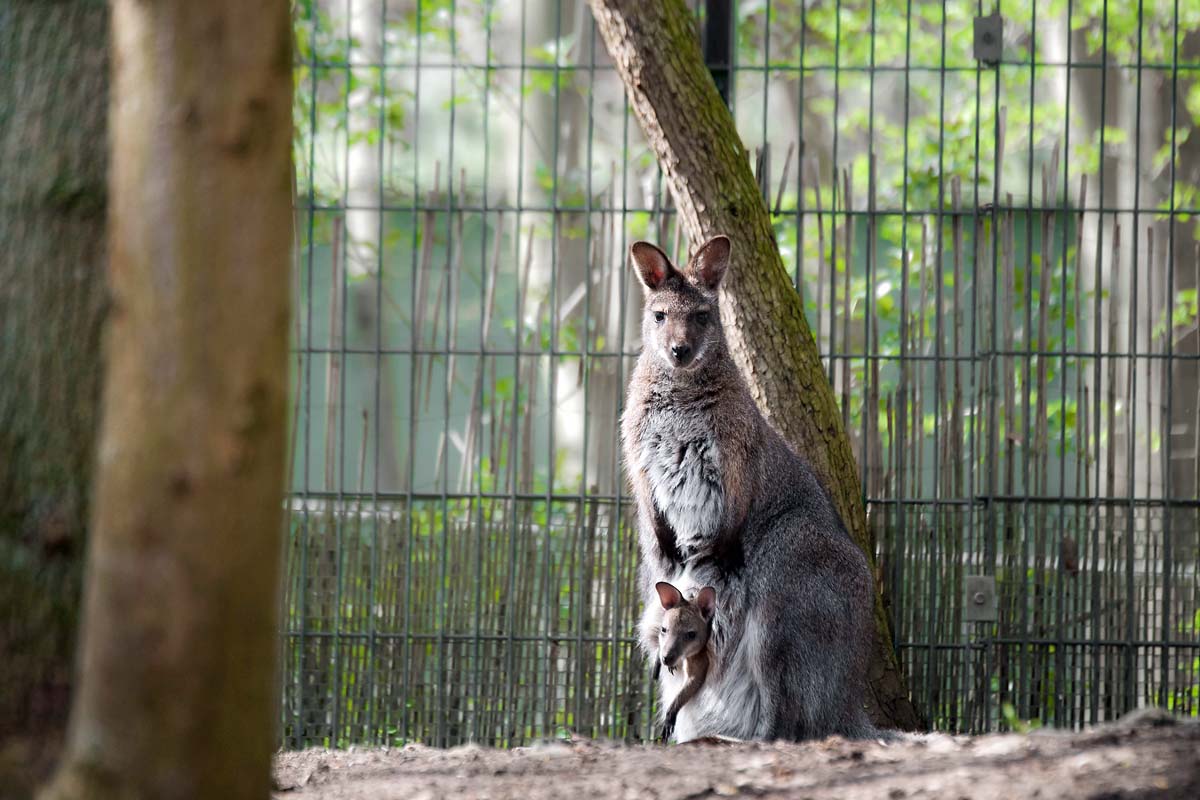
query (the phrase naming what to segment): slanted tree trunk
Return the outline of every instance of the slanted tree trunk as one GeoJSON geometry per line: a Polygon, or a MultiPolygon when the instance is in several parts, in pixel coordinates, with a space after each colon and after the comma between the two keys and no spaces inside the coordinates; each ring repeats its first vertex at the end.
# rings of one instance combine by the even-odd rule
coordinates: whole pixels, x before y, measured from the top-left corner
{"type": "Polygon", "coordinates": [[[79,682],[63,764],[46,798],[262,798],[268,795],[276,694],[273,684],[284,462],[290,213],[291,73],[288,4],[283,0],[265,3],[115,0],[112,21],[114,55],[109,224],[112,307],[106,333],[107,364],[82,632],[79,682]]]}
{"type": "Polygon", "coordinates": [[[104,268],[108,15],[104,0],[17,1],[0,4],[0,220],[0,796],[30,796],[33,784],[49,773],[66,724],[84,551],[90,476],[100,388],[99,330],[104,308],[104,268]]]}
{"type": "MultiPolygon", "coordinates": [[[[641,127],[666,176],[687,235],[696,244],[716,234],[727,234],[734,242],[731,266],[719,296],[730,348],[761,411],[793,446],[806,456],[827,488],[851,536],[873,561],[873,546],[865,515],[857,465],[799,299],[786,272],[775,241],[768,212],[752,174],[734,122],[704,65],[692,16],[682,0],[589,0],[602,36],[620,74],[641,127]]],[[[869,675],[871,714],[877,724],[913,730],[921,725],[897,662],[881,597],[876,596],[876,648],[869,675]]]]}

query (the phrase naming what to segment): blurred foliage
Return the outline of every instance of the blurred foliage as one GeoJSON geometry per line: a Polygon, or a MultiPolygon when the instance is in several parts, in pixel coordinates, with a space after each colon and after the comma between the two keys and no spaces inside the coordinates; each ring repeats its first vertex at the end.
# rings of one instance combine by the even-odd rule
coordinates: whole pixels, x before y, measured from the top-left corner
{"type": "MultiPolygon", "coordinates": [[[[1088,209],[1095,209],[1102,152],[1109,172],[1141,144],[1146,157],[1140,207],[1168,212],[1200,206],[1200,188],[1184,182],[1178,154],[1200,121],[1200,61],[1184,47],[1183,33],[1200,25],[1200,4],[1161,0],[1121,5],[1097,0],[1003,3],[1004,47],[1001,65],[981,68],[973,57],[973,23],[979,4],[853,0],[792,3],[745,0],[736,3],[735,114],[748,146],[775,145],[767,182],[781,254],[798,269],[810,322],[824,351],[883,356],[874,412],[885,433],[887,397],[900,387],[899,356],[948,353],[956,341],[963,354],[1002,347],[1004,321],[986,317],[992,293],[1007,290],[990,270],[995,228],[1012,207],[1011,344],[1028,355],[1006,361],[1012,384],[1034,404],[1043,391],[1057,455],[1075,451],[1078,373],[1092,363],[1073,354],[1091,350],[1097,309],[1121,308],[1129,281],[1095,292],[1094,267],[1079,260],[1107,247],[1110,230],[1077,253],[1079,177],[1089,177],[1088,209]],[[1139,127],[1110,107],[1098,126],[1098,99],[1083,81],[1103,63],[1108,82],[1176,114],[1139,127]],[[821,119],[833,131],[830,152],[793,165],[776,202],[786,144],[821,119]],[[961,186],[962,287],[954,287],[951,185],[961,186]],[[877,215],[846,217],[843,176],[848,176],[855,210],[866,210],[870,190],[877,215]],[[1042,265],[1042,208],[1052,209],[1050,263],[1042,265]],[[803,82],[802,120],[781,112],[783,96],[799,97],[803,82]],[[844,339],[844,278],[849,269],[850,342],[844,339]],[[825,295],[817,297],[820,264],[826,265],[825,295]],[[1039,342],[1036,328],[1045,307],[1046,336],[1039,342]],[[1047,298],[1041,296],[1042,269],[1050,270],[1047,298]],[[828,342],[830,313],[838,319],[833,341],[828,342]],[[1030,385],[1043,365],[1046,385],[1030,385]],[[795,175],[805,170],[802,196],[795,175]]],[[[629,187],[658,185],[654,160],[632,124],[612,125],[613,106],[593,107],[585,144],[592,163],[568,170],[569,156],[527,117],[535,98],[553,99],[556,119],[567,96],[594,99],[617,79],[610,70],[583,78],[590,25],[573,27],[573,3],[428,0],[386,10],[382,65],[360,62],[343,6],[296,0],[296,157],[300,203],[335,209],[346,204],[348,150],[366,145],[382,152],[381,199],[402,207],[415,201],[446,204],[432,219],[440,230],[456,204],[478,204],[485,186],[493,200],[521,206],[537,190],[566,210],[605,206],[617,163],[627,173],[625,207],[645,206],[629,187]],[[497,129],[517,129],[531,180],[518,197],[501,173],[514,154],[495,151],[497,129]],[[465,195],[434,179],[446,134],[470,178],[465,195]],[[554,17],[545,39],[526,34],[540,18],[554,17]],[[479,154],[491,147],[491,162],[484,173],[479,154]],[[449,85],[442,65],[459,64],[449,85]]],[[[584,353],[613,346],[617,336],[595,322],[564,321],[552,336],[548,313],[534,319],[539,297],[527,297],[525,320],[516,322],[515,287],[504,288],[490,345],[584,353]]],[[[1146,326],[1157,345],[1195,323],[1196,291],[1177,282],[1174,299],[1157,304],[1146,326]]],[[[402,272],[417,261],[406,251],[423,247],[425,232],[399,221],[384,226],[385,260],[402,272]]],[[[869,363],[853,358],[849,418],[852,431],[862,426],[869,363]]],[[[579,222],[524,227],[546,240],[588,238],[579,222]]],[[[629,237],[655,236],[654,214],[636,210],[621,216],[629,237]]],[[[303,246],[329,249],[331,227],[318,221],[303,246]]],[[[389,288],[389,303],[403,328],[411,298],[389,288]]],[[[1189,214],[1174,214],[1176,236],[1197,234],[1189,214]]],[[[908,378],[934,390],[934,370],[917,368],[908,378]]],[[[482,243],[513,234],[488,221],[482,243]]],[[[927,403],[921,428],[934,432],[938,413],[927,403]]],[[[443,238],[432,245],[436,265],[448,244],[443,238]]],[[[1138,224],[1160,222],[1170,215],[1145,213],[1138,224]]],[[[515,239],[502,250],[520,259],[522,246],[515,239]]]]}

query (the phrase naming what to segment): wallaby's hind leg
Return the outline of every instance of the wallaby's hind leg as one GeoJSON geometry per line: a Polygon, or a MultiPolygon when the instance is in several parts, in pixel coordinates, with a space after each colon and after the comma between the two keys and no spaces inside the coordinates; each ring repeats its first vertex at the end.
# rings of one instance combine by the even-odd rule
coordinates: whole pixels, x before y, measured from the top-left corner
{"type": "Polygon", "coordinates": [[[757,731],[758,738],[796,740],[820,738],[835,734],[851,737],[863,735],[862,713],[858,706],[861,692],[855,672],[858,659],[855,653],[856,632],[853,619],[833,591],[812,576],[802,576],[798,583],[807,586],[807,601],[801,613],[778,597],[766,601],[753,623],[759,643],[755,666],[762,702],[762,715],[757,731]]]}
{"type": "Polygon", "coordinates": [[[754,730],[754,738],[767,741],[796,739],[803,706],[806,699],[799,691],[801,678],[797,671],[803,667],[803,653],[798,649],[795,637],[786,631],[787,623],[780,613],[784,606],[766,599],[760,608],[747,619],[745,635],[751,647],[751,666],[758,686],[760,715],[754,730]]]}
{"type": "Polygon", "coordinates": [[[767,741],[778,740],[797,741],[824,737],[835,734],[851,738],[866,736],[870,728],[863,713],[853,705],[850,677],[837,667],[837,655],[828,658],[828,663],[817,663],[796,648],[781,647],[772,655],[769,664],[773,671],[762,683],[762,719],[759,728],[761,738],[767,741]]]}
{"type": "Polygon", "coordinates": [[[762,700],[761,706],[762,714],[756,737],[766,741],[785,740],[794,741],[800,738],[806,698],[800,690],[802,679],[798,673],[799,661],[795,652],[788,652],[791,648],[780,646],[769,648],[764,654],[766,671],[761,682],[762,700]]]}

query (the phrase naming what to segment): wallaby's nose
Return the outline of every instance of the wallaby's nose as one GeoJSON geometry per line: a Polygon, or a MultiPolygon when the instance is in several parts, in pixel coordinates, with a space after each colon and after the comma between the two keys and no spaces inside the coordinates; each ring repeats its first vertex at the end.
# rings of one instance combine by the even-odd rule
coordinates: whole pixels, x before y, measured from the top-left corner
{"type": "Polygon", "coordinates": [[[671,345],[671,351],[677,363],[682,364],[688,360],[692,350],[691,346],[685,343],[671,345]]]}

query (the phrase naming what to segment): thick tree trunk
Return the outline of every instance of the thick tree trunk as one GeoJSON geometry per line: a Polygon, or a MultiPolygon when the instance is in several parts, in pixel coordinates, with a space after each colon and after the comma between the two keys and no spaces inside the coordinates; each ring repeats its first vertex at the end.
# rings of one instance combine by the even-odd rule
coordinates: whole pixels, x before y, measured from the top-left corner
{"type": "MultiPolygon", "coordinates": [[[[729,235],[734,244],[730,270],[721,290],[721,308],[731,349],[762,412],[790,443],[806,456],[827,487],[852,537],[871,558],[874,550],[864,510],[857,466],[799,299],[781,261],[766,207],[754,179],[733,120],[704,65],[693,20],[682,0],[590,0],[598,27],[621,76],[642,129],[667,178],[689,240],[698,244],[717,234],[729,235]]],[[[869,675],[871,714],[878,724],[910,730],[922,724],[908,697],[905,682],[896,659],[881,598],[876,600],[877,647],[869,675]]]]}
{"type": "Polygon", "coordinates": [[[18,1],[0,4],[0,137],[0,371],[0,796],[26,796],[51,767],[66,723],[88,508],[88,493],[100,387],[99,330],[105,302],[103,269],[105,209],[108,13],[104,0],[18,1]]]}
{"type": "Polygon", "coordinates": [[[109,277],[113,298],[106,343],[108,360],[82,629],[79,680],[64,763],[46,798],[261,798],[268,795],[276,694],[273,684],[284,462],[290,213],[291,75],[288,5],[282,0],[266,3],[115,0],[112,21],[114,49],[109,277]]]}

